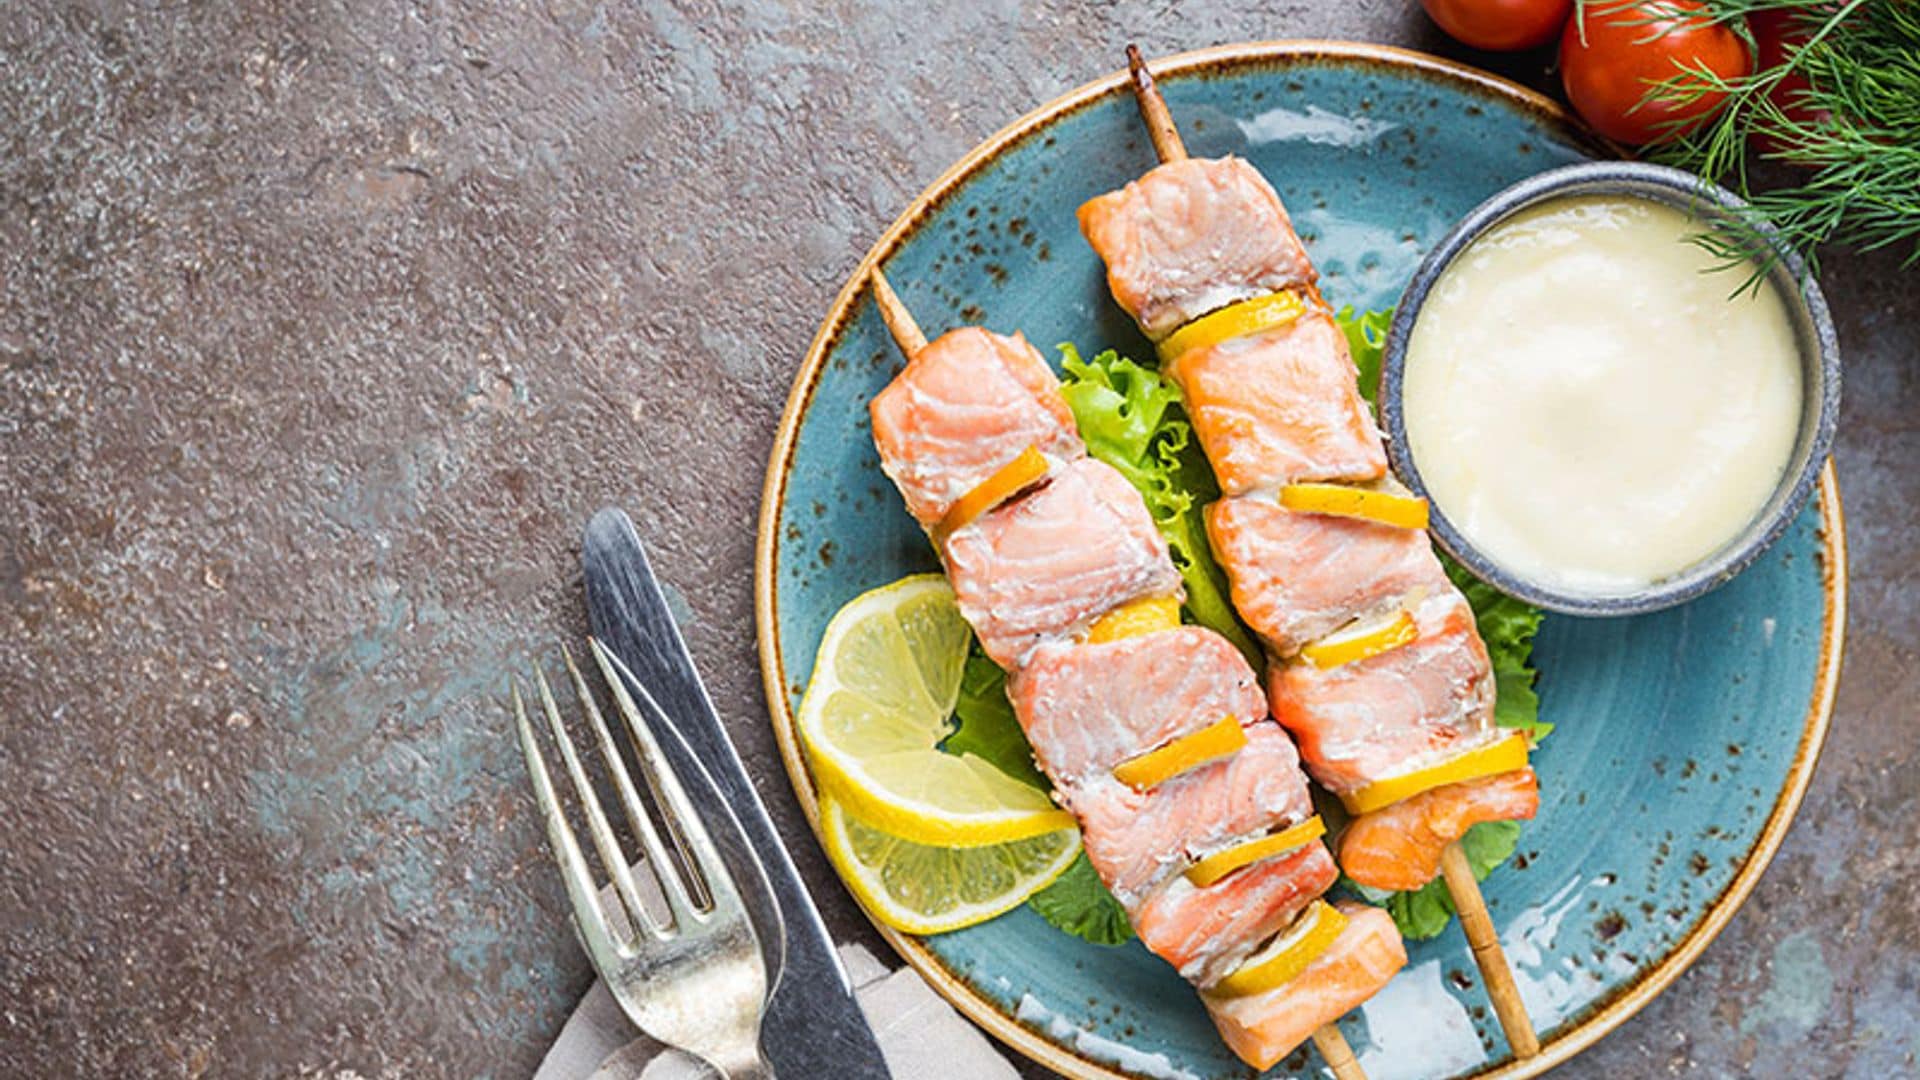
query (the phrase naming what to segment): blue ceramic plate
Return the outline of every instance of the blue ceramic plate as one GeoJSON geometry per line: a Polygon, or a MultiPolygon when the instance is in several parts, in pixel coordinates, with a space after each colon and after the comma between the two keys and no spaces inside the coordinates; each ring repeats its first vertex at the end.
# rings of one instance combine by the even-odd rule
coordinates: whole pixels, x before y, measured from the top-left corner
{"type": "MultiPolygon", "coordinates": [[[[1829,468],[1817,497],[1770,552],[1735,582],[1692,604],[1655,615],[1600,621],[1550,616],[1537,641],[1544,716],[1559,726],[1535,757],[1543,788],[1542,809],[1521,835],[1521,857],[1485,882],[1486,899],[1546,1050],[1526,1063],[1513,1063],[1458,929],[1412,946],[1407,970],[1341,1025],[1373,1080],[1478,1074],[1531,1075],[1576,1054],[1668,986],[1729,919],[1778,845],[1810,776],[1831,708],[1844,618],[1844,543],[1837,490],[1829,468]]],[[[833,306],[796,380],[766,478],[757,567],[759,645],[773,722],[800,802],[814,816],[815,794],[794,740],[793,715],[828,617],[855,594],[936,563],[880,468],[868,431],[867,404],[901,362],[860,281],[879,262],[929,333],[968,322],[1024,332],[1043,347],[1064,341],[1151,357],[1145,343],[1108,297],[1099,263],[1077,233],[1074,208],[1148,169],[1154,157],[1118,74],[1041,108],[995,136],[933,185],[881,239],[833,306]]],[[[1234,46],[1155,62],[1161,85],[1195,155],[1245,155],[1276,183],[1320,269],[1329,301],[1373,308],[1394,302],[1426,248],[1478,202],[1513,181],[1594,153],[1551,101],[1473,70],[1386,48],[1329,43],[1234,46]]],[[[942,994],[1004,1042],[1069,1076],[1245,1077],[1185,983],[1137,944],[1111,949],[1080,943],[1022,909],[974,929],[928,939],[886,935],[942,994]]],[[[1323,1069],[1304,1049],[1280,1066],[1288,1073],[1323,1069]]]]}

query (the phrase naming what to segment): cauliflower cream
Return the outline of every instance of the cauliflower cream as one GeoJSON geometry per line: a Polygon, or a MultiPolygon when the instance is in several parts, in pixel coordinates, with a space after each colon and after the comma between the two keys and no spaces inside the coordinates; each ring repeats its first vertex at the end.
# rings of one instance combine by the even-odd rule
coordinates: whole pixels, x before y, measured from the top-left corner
{"type": "Polygon", "coordinates": [[[1425,301],[1409,339],[1401,397],[1409,449],[1434,505],[1471,544],[1515,576],[1559,592],[1601,596],[1632,592],[1688,569],[1740,536],[1768,502],[1791,462],[1802,415],[1802,365],[1793,325],[1780,292],[1768,285],[1732,296],[1752,267],[1713,272],[1719,259],[1691,241],[1701,223],[1666,203],[1630,196],[1569,196],[1528,209],[1491,228],[1447,268],[1425,301]]]}

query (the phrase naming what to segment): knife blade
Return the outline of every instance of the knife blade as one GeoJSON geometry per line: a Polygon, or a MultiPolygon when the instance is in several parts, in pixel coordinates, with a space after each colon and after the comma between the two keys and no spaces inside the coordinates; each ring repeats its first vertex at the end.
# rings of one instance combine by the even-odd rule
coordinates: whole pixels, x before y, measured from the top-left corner
{"type": "Polygon", "coordinates": [[[890,1073],[826,929],[709,698],[630,518],[620,509],[607,506],[594,515],[585,530],[582,553],[591,632],[648,687],[682,738],[661,740],[667,757],[690,751],[696,760],[672,764],[703,769],[736,821],[770,885],[779,916],[760,936],[778,940],[778,955],[768,955],[770,970],[777,972],[762,1024],[762,1049],[779,1076],[805,1080],[827,1076],[851,1080],[885,1080],[890,1073]]]}

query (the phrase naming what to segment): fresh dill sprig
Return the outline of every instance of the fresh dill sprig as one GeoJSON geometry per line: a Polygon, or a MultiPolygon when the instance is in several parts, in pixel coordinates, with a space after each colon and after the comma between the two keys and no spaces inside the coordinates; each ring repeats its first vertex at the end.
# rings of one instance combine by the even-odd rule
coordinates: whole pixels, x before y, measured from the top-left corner
{"type": "MultiPolygon", "coordinates": [[[[1782,11],[1805,40],[1789,47],[1782,62],[1740,78],[1726,78],[1700,65],[1685,66],[1671,78],[1649,89],[1647,100],[1682,106],[1706,95],[1725,95],[1725,106],[1708,121],[1672,130],[1649,153],[1657,160],[1687,168],[1729,186],[1751,203],[1754,221],[1769,224],[1816,269],[1816,248],[1833,241],[1861,250],[1904,248],[1904,265],[1920,264],[1920,5],[1901,0],[1707,0],[1713,16],[1746,34],[1745,17],[1759,12],[1782,11]],[[1758,157],[1783,164],[1790,175],[1784,184],[1762,185],[1748,168],[1758,139],[1758,157]],[[1783,108],[1774,91],[1793,74],[1806,80],[1791,109],[1783,108]]],[[[1706,238],[1706,246],[1730,262],[1741,262],[1766,249],[1750,234],[1706,238]]],[[[1761,255],[1760,274],[1769,270],[1772,257],[1761,255]]]]}

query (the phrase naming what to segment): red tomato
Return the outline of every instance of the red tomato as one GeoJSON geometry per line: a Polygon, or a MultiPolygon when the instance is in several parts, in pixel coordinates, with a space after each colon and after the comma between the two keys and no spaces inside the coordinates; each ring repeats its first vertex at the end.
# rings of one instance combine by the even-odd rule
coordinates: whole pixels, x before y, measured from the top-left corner
{"type": "Polygon", "coordinates": [[[1580,116],[1599,133],[1615,141],[1632,144],[1648,143],[1698,123],[1722,107],[1725,95],[1710,92],[1683,106],[1642,102],[1652,86],[1682,74],[1682,66],[1706,68],[1729,80],[1749,74],[1753,65],[1747,46],[1731,28],[1711,22],[1706,5],[1695,0],[1654,0],[1638,3],[1597,3],[1566,23],[1558,57],[1566,94],[1580,116]]]}
{"type": "Polygon", "coordinates": [[[1534,48],[1552,40],[1566,22],[1573,8],[1573,0],[1421,0],[1429,16],[1451,37],[1473,48],[1496,51],[1510,51],[1534,48]]]}
{"type": "MultiPolygon", "coordinates": [[[[1810,32],[1796,17],[1797,12],[1785,9],[1765,9],[1749,15],[1749,24],[1757,45],[1757,70],[1764,71],[1785,62],[1790,49],[1805,44],[1810,32]]],[[[1807,78],[1799,72],[1790,72],[1776,85],[1767,97],[1791,120],[1810,123],[1826,120],[1828,113],[1804,103],[1802,94],[1811,88],[1807,78]]],[[[1777,140],[1761,135],[1756,140],[1763,150],[1776,151],[1783,148],[1777,140]]]]}

